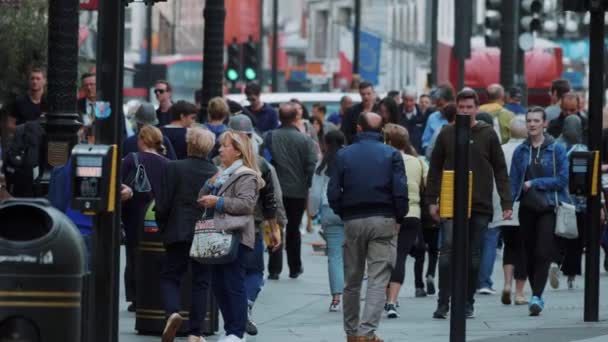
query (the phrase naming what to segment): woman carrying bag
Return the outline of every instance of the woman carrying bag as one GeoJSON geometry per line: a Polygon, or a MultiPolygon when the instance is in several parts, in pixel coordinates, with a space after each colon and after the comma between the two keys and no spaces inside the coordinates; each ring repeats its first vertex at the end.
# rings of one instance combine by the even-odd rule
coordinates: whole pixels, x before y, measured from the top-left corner
{"type": "Polygon", "coordinates": [[[531,316],[536,316],[544,309],[544,301],[542,295],[548,278],[549,266],[555,255],[556,250],[554,233],[556,225],[556,211],[561,203],[569,203],[568,184],[568,159],[564,146],[555,142],[554,138],[544,134],[544,128],[546,121],[546,114],[542,108],[534,107],[526,114],[526,124],[528,131],[528,139],[516,148],[513,156],[510,174],[511,190],[515,201],[519,201],[520,237],[523,243],[523,264],[532,289],[532,297],[529,303],[529,311],[531,316]]]}
{"type": "MultiPolygon", "coordinates": [[[[206,209],[201,225],[222,232],[218,234],[232,234],[232,240],[228,251],[208,250],[203,252],[207,257],[198,260],[211,265],[212,288],[224,321],[225,336],[218,341],[223,342],[243,341],[247,321],[248,307],[245,285],[245,272],[244,261],[253,250],[255,241],[254,212],[260,189],[265,185],[261,178],[250,139],[230,130],[220,136],[220,157],[223,169],[205,184],[199,194],[198,204],[206,209]]],[[[197,248],[209,242],[206,237],[196,240],[196,232],[190,256],[197,255],[197,248]],[[202,244],[197,246],[197,240],[202,244]]]]}

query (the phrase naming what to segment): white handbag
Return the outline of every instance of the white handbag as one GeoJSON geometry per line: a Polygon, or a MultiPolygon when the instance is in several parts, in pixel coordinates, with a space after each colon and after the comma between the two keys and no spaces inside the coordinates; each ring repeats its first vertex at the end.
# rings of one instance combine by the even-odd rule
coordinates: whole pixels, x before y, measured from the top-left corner
{"type": "MultiPolygon", "coordinates": [[[[556,212],[555,235],[567,239],[574,239],[578,238],[578,231],[576,215],[576,207],[571,204],[559,201],[558,199],[557,190],[555,193],[556,212]]],[[[555,149],[553,152],[553,164],[554,176],[556,176],[556,166],[555,149]]]]}

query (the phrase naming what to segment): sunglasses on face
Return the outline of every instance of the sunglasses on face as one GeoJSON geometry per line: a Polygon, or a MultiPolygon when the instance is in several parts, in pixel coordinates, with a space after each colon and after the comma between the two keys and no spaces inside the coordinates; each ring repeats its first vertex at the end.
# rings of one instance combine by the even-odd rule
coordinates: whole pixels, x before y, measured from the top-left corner
{"type": "Polygon", "coordinates": [[[156,94],[164,94],[166,91],[167,90],[161,89],[155,89],[154,92],[156,94]]]}

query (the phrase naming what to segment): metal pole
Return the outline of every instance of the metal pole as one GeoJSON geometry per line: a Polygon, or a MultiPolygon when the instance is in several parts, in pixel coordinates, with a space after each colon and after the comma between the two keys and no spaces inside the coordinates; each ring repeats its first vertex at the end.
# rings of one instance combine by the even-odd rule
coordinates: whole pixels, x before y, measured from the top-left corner
{"type": "MultiPolygon", "coordinates": [[[[601,147],[602,123],[602,113],[604,93],[603,75],[604,47],[604,35],[605,14],[601,1],[590,1],[590,34],[589,89],[589,151],[599,151],[601,147]]],[[[586,218],[588,230],[586,234],[587,239],[585,265],[584,322],[597,322],[599,318],[599,265],[600,253],[599,249],[600,233],[600,212],[601,204],[599,195],[590,195],[587,199],[587,209],[586,218]]],[[[597,184],[601,184],[598,171],[597,184]]]]}
{"type": "Polygon", "coordinates": [[[272,31],[272,59],[271,80],[272,84],[271,86],[272,92],[278,92],[278,30],[278,11],[279,9],[278,0],[273,0],[273,8],[272,31]]]}
{"type": "Polygon", "coordinates": [[[58,0],[50,2],[48,12],[48,97],[49,111],[42,123],[45,128],[47,136],[47,165],[43,165],[44,175],[36,187],[37,196],[46,196],[51,167],[62,165],[66,163],[72,148],[78,141],[77,133],[81,126],[76,108],[78,49],[78,22],[79,0],[58,0]]]}
{"type": "Polygon", "coordinates": [[[501,28],[500,75],[500,83],[507,89],[513,86],[516,67],[516,54],[519,49],[518,48],[517,40],[519,29],[519,0],[511,1],[503,1],[501,10],[503,24],[501,28]]]}
{"type": "Polygon", "coordinates": [[[470,57],[471,48],[470,43],[472,31],[472,16],[473,8],[471,0],[457,1],[455,12],[455,43],[453,52],[458,62],[458,89],[460,90],[464,87],[465,67],[465,60],[470,57]]]}
{"type": "Polygon", "coordinates": [[[516,66],[517,64],[515,79],[515,83],[520,89],[522,93],[521,103],[524,107],[528,107],[528,91],[526,78],[525,71],[525,51],[518,47],[517,52],[517,61],[516,66]]]}
{"type": "Polygon", "coordinates": [[[264,36],[265,38],[264,29],[264,0],[259,0],[259,14],[260,18],[259,29],[259,33],[258,56],[259,66],[258,75],[258,79],[260,86],[264,86],[264,65],[265,67],[264,58],[264,36]]]}
{"type": "Polygon", "coordinates": [[[223,96],[223,80],[224,68],[223,64],[224,48],[224,26],[226,13],[224,0],[207,0],[203,15],[205,20],[204,43],[204,48],[203,55],[206,57],[203,65],[203,80],[201,110],[199,114],[199,122],[205,122],[207,117],[207,106],[212,97],[223,96]]]}
{"type": "Polygon", "coordinates": [[[431,9],[431,50],[431,75],[430,80],[431,86],[437,85],[437,58],[438,20],[438,0],[432,0],[431,9]]]}
{"type": "MultiPolygon", "coordinates": [[[[123,115],[122,110],[122,89],[124,56],[124,5],[122,0],[107,0],[99,2],[99,10],[97,66],[97,95],[98,101],[110,102],[111,112],[109,117],[103,119],[99,118],[95,121],[96,130],[96,142],[102,144],[115,144],[118,150],[116,155],[120,156],[123,115]]],[[[96,342],[118,342],[118,313],[120,254],[120,182],[116,182],[116,196],[115,200],[118,205],[115,212],[98,214],[94,219],[93,240],[93,270],[95,293],[94,297],[96,342]]],[[[117,174],[120,175],[120,160],[119,158],[117,174]]]]}
{"type": "Polygon", "coordinates": [[[355,4],[354,11],[355,19],[353,35],[354,42],[353,43],[353,76],[358,75],[359,73],[359,66],[360,44],[360,37],[361,15],[361,0],[355,0],[355,4]]]}
{"type": "Polygon", "coordinates": [[[452,274],[451,312],[450,319],[450,342],[466,342],[466,326],[465,309],[467,294],[469,249],[468,242],[469,231],[468,220],[469,166],[470,116],[463,114],[457,114],[455,124],[456,134],[455,141],[454,184],[453,231],[452,274]]]}
{"type": "Polygon", "coordinates": [[[146,4],[146,57],[145,61],[147,73],[146,72],[147,85],[146,89],[147,97],[147,101],[150,102],[152,98],[152,95],[150,91],[151,84],[154,80],[151,79],[150,69],[152,62],[152,29],[153,9],[152,4],[146,4]]]}

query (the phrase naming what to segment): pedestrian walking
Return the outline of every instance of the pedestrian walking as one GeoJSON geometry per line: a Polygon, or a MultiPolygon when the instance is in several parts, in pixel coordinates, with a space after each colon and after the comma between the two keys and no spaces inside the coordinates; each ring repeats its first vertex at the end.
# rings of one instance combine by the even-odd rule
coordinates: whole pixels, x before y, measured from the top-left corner
{"type": "Polygon", "coordinates": [[[169,110],[171,117],[171,123],[160,128],[163,135],[169,139],[175,151],[176,157],[177,160],[186,159],[188,155],[187,150],[187,140],[186,142],[187,129],[191,127],[196,123],[198,111],[195,105],[186,101],[181,100],[173,104],[169,110]]]}
{"type": "MultiPolygon", "coordinates": [[[[493,220],[490,224],[490,227],[495,226],[500,232],[503,242],[503,262],[504,284],[501,296],[501,302],[505,305],[510,305],[512,302],[512,289],[513,279],[515,279],[515,294],[514,301],[515,305],[523,305],[529,303],[524,294],[524,290],[526,279],[525,268],[522,257],[523,249],[522,241],[520,237],[520,229],[519,218],[514,215],[511,220],[504,220],[500,215],[500,198],[495,185],[493,194],[494,216],[493,220]]],[[[511,137],[508,142],[501,146],[505,157],[505,161],[509,171],[511,169],[513,153],[518,146],[525,141],[527,134],[526,122],[524,116],[516,116],[511,122],[510,129],[511,137]]],[[[485,262],[482,261],[480,268],[479,287],[482,288],[486,286],[492,287],[491,279],[487,276],[492,274],[492,268],[494,264],[494,259],[487,258],[485,262]]]]}
{"type": "Polygon", "coordinates": [[[379,112],[379,106],[377,102],[377,96],[371,83],[365,81],[360,83],[358,88],[361,99],[361,103],[353,105],[348,109],[342,118],[341,129],[345,136],[348,144],[352,144],[354,138],[357,133],[358,118],[362,113],[373,112],[379,112]]]}
{"type": "Polygon", "coordinates": [[[260,189],[265,185],[260,175],[255,156],[250,140],[233,131],[226,131],[220,138],[221,147],[220,154],[223,169],[211,179],[205,183],[199,194],[198,203],[205,208],[207,217],[213,217],[217,229],[222,229],[221,222],[233,222],[237,227],[230,227],[239,237],[239,245],[236,259],[228,263],[222,264],[210,265],[212,276],[212,286],[214,294],[223,318],[225,334],[219,341],[224,342],[231,342],[244,341],[244,336],[246,329],[248,309],[245,262],[255,247],[255,231],[254,212],[260,189]]]}
{"type": "Polygon", "coordinates": [[[197,205],[198,188],[217,173],[217,168],[208,160],[207,155],[213,146],[215,138],[212,132],[198,127],[188,129],[185,139],[187,146],[187,155],[185,159],[169,162],[166,167],[161,179],[161,190],[156,199],[156,217],[165,251],[165,260],[160,276],[161,290],[165,313],[167,320],[162,337],[162,342],[172,342],[183,320],[179,312],[181,307],[180,294],[181,279],[189,268],[191,269],[191,306],[189,312],[189,331],[188,342],[204,342],[201,329],[207,310],[207,297],[211,275],[209,267],[190,258],[189,254],[193,238],[196,221],[202,217],[204,209],[197,205]]]}
{"type": "Polygon", "coordinates": [[[279,121],[277,112],[273,107],[266,103],[262,102],[261,97],[261,88],[259,84],[255,83],[248,83],[245,89],[245,93],[247,100],[250,104],[249,106],[245,107],[252,115],[255,119],[257,129],[262,133],[272,130],[278,127],[279,121]]]}
{"type": "MultiPolygon", "coordinates": [[[[397,254],[395,264],[387,291],[387,300],[385,306],[385,311],[388,318],[396,318],[401,317],[396,306],[399,293],[405,278],[405,267],[407,255],[411,255],[415,258],[424,258],[425,248],[421,218],[421,195],[425,188],[428,169],[427,164],[419,158],[409,139],[408,131],[404,127],[393,124],[389,124],[384,127],[384,142],[401,152],[407,177],[407,182],[409,205],[409,211],[399,230],[397,246],[397,254]]],[[[424,282],[422,276],[424,263],[417,263],[414,270],[415,278],[415,297],[425,297],[424,282]]]]}
{"type": "Polygon", "coordinates": [[[443,126],[448,124],[448,118],[445,117],[445,112],[441,111],[446,105],[454,101],[454,90],[452,86],[447,84],[445,85],[440,85],[435,92],[434,95],[436,107],[436,111],[429,115],[427,120],[425,122],[425,126],[422,137],[422,149],[425,150],[430,143],[436,131],[440,131],[443,126]]]}
{"type": "Polygon", "coordinates": [[[407,183],[403,159],[399,151],[383,143],[382,131],[382,117],[374,113],[364,113],[358,116],[357,132],[352,145],[339,151],[331,169],[327,195],[331,209],[345,222],[345,237],[343,250],[345,285],[343,298],[344,326],[348,342],[363,341],[383,342],[376,334],[386,298],[386,287],[390,278],[396,255],[396,237],[398,233],[398,224],[402,223],[408,211],[407,183]],[[360,292],[366,265],[367,263],[367,291],[364,310],[360,317],[360,292]]]}
{"type": "MultiPolygon", "coordinates": [[[[428,107],[422,108],[420,105],[416,104],[416,92],[412,89],[404,89],[402,93],[402,102],[399,108],[399,124],[406,128],[408,132],[412,146],[415,148],[417,153],[422,153],[422,135],[424,131],[425,121],[426,117],[425,112],[428,107]]],[[[426,98],[421,97],[421,101],[430,107],[430,98],[426,97],[426,98]]]]}
{"type": "Polygon", "coordinates": [[[499,84],[491,84],[486,89],[488,96],[489,103],[480,106],[479,111],[489,113],[498,122],[500,131],[499,135],[501,143],[506,143],[510,137],[510,130],[509,132],[510,123],[514,116],[512,112],[508,110],[504,107],[505,92],[503,87],[499,84]]]}
{"type": "Polygon", "coordinates": [[[568,187],[568,161],[564,146],[555,142],[551,136],[544,134],[544,127],[546,123],[546,115],[543,109],[538,106],[530,109],[526,117],[528,133],[528,139],[517,147],[513,155],[510,176],[510,182],[514,200],[520,202],[519,219],[521,228],[520,233],[523,244],[525,268],[532,290],[532,297],[529,303],[529,311],[531,316],[537,316],[544,308],[544,300],[542,296],[547,282],[550,263],[555,257],[555,242],[554,233],[556,221],[555,209],[557,204],[556,200],[569,203],[568,187]]]}
{"type": "Polygon", "coordinates": [[[121,214],[122,221],[124,226],[125,236],[126,263],[124,272],[125,294],[127,302],[132,302],[127,309],[133,313],[137,306],[136,301],[135,262],[139,231],[142,230],[146,210],[150,203],[162,192],[161,177],[169,160],[164,155],[166,149],[162,143],[163,139],[161,131],[152,125],[145,125],[138,131],[137,140],[138,152],[130,153],[123,159],[121,171],[121,181],[135,191],[132,198],[123,203],[121,214]],[[138,189],[133,183],[138,182],[137,176],[139,167],[143,167],[149,187],[142,187],[138,189]]]}
{"type": "Polygon", "coordinates": [[[173,105],[172,96],[172,85],[168,81],[164,80],[157,80],[154,87],[154,93],[157,101],[159,105],[156,111],[156,117],[158,122],[156,125],[160,127],[170,124],[171,118],[170,109],[173,105]]]}
{"type": "Polygon", "coordinates": [[[552,120],[548,124],[547,131],[553,138],[557,139],[562,135],[564,126],[564,120],[569,116],[574,115],[580,118],[582,125],[582,136],[581,141],[586,144],[588,140],[588,120],[579,113],[579,97],[574,93],[565,93],[561,100],[561,112],[558,117],[552,120]]]}
{"type": "MultiPolygon", "coordinates": [[[[473,174],[471,215],[469,221],[469,267],[466,304],[466,318],[473,318],[475,314],[474,309],[474,296],[477,288],[481,249],[481,240],[493,215],[492,191],[495,180],[501,200],[501,206],[504,220],[510,218],[512,205],[507,170],[503,154],[498,136],[491,125],[475,119],[479,109],[479,99],[474,90],[466,88],[457,95],[456,102],[459,112],[470,116],[471,132],[469,154],[470,158],[469,167],[473,174]]],[[[436,221],[440,221],[439,214],[438,198],[440,193],[442,174],[444,170],[454,170],[454,157],[455,127],[449,124],[441,130],[432,153],[427,186],[425,196],[429,204],[429,211],[436,221]]],[[[453,241],[453,229],[459,229],[453,226],[453,221],[444,221],[442,225],[440,234],[441,238],[439,260],[439,287],[438,306],[432,317],[440,319],[446,319],[448,313],[451,294],[451,265],[453,241]]]]}
{"type": "MultiPolygon", "coordinates": [[[[280,105],[279,114],[282,125],[277,129],[266,134],[264,140],[265,149],[269,152],[269,156],[272,164],[276,169],[283,193],[283,200],[288,220],[285,240],[289,269],[289,277],[294,279],[299,277],[303,272],[301,257],[301,235],[299,227],[307,204],[308,189],[310,188],[317,158],[313,140],[308,136],[300,132],[296,126],[297,114],[296,108],[291,102],[280,105]]],[[[277,267],[269,271],[269,279],[278,280],[281,270],[276,260],[271,263],[277,267]]],[[[271,258],[275,259],[278,255],[272,254],[271,258]]]]}
{"type": "Polygon", "coordinates": [[[550,97],[551,105],[544,109],[547,115],[547,123],[551,122],[551,121],[559,116],[562,110],[561,105],[563,95],[571,91],[571,86],[569,81],[564,79],[558,79],[553,81],[550,90],[550,97]]]}
{"type": "Polygon", "coordinates": [[[345,138],[342,132],[338,130],[334,130],[327,133],[324,138],[325,153],[323,158],[317,166],[313,179],[309,199],[309,206],[312,216],[320,215],[323,235],[327,243],[328,267],[328,271],[330,291],[332,298],[329,308],[330,313],[340,311],[341,297],[344,287],[344,274],[342,250],[342,246],[344,242],[344,224],[339,216],[337,216],[331,208],[328,201],[327,192],[329,181],[329,177],[337,153],[345,144],[345,138]]]}

